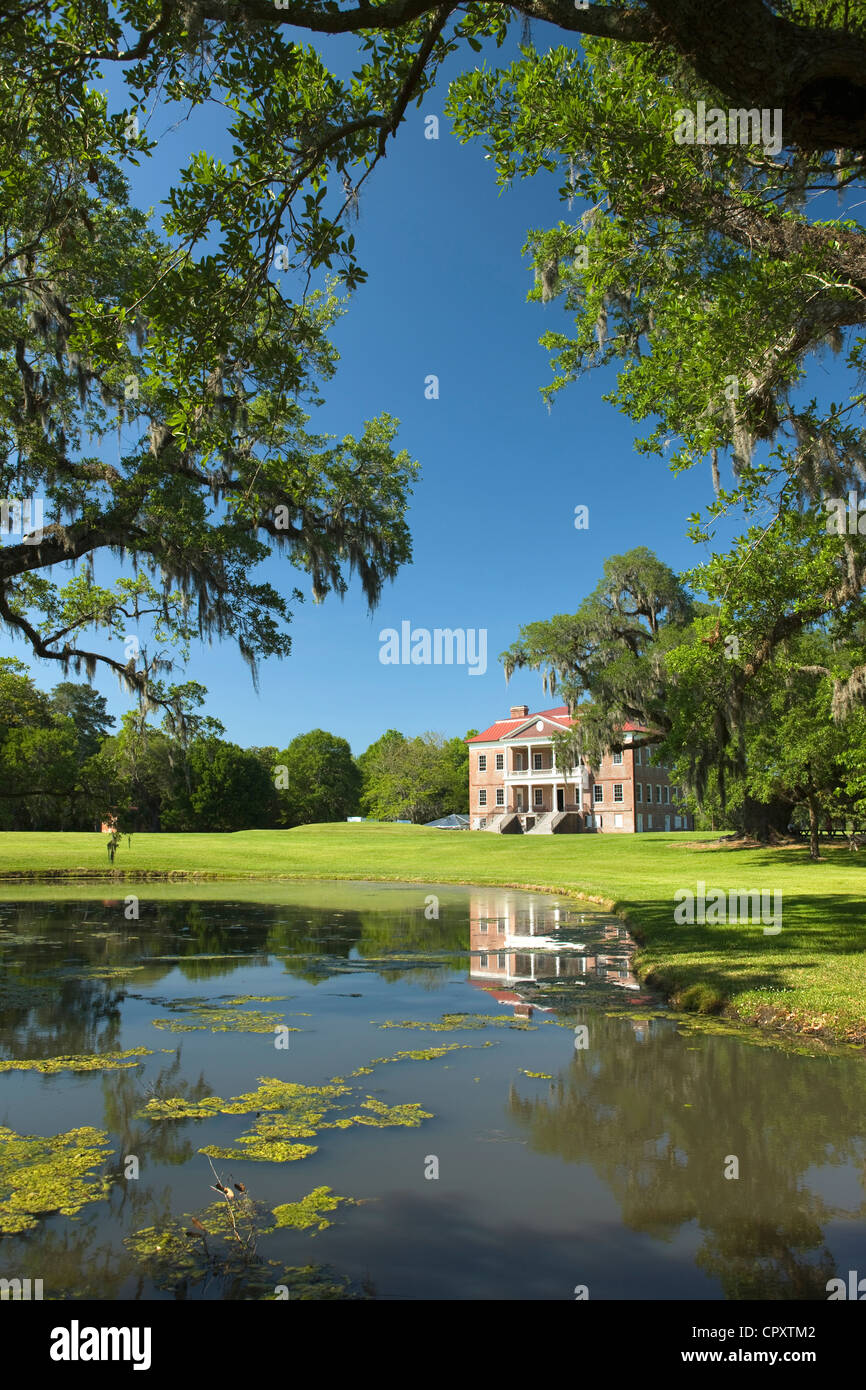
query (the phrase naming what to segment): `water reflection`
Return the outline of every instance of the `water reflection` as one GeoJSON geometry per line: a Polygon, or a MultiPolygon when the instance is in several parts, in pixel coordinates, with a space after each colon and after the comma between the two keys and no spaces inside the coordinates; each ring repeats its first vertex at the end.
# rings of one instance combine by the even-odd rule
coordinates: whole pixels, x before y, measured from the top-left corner
{"type": "Polygon", "coordinates": [[[262,1258],[293,1269],[309,1266],[309,1297],[336,1297],[373,1289],[385,1297],[568,1297],[579,1278],[599,1297],[825,1298],[828,1279],[866,1263],[866,1074],[862,1058],[848,1055],[807,1056],[722,1034],[695,1031],[650,1009],[632,969],[632,943],[617,919],[558,900],[509,890],[403,885],[283,885],[265,901],[142,884],[139,920],[125,921],[122,899],[31,900],[0,905],[0,1058],[36,1059],[147,1046],[152,1052],[139,1067],[101,1073],[0,1072],[0,1122],[21,1134],[51,1134],[83,1124],[107,1130],[111,1141],[111,1194],[73,1219],[50,1215],[30,1235],[0,1241],[3,1270],[45,1279],[46,1296],[123,1298],[268,1297],[262,1268],[248,1281],[179,1272],[176,1280],[148,1278],[125,1244],[132,1232],[166,1229],[214,1200],[203,1145],[234,1146],[250,1115],[154,1120],[144,1110],[147,1099],[234,1097],[273,1075],[315,1086],[403,1050],[460,1043],[438,1058],[381,1062],[361,1078],[368,1093],[389,1105],[419,1102],[434,1117],[427,1129],[331,1129],[316,1136],[316,1153],[301,1163],[234,1162],[232,1172],[268,1210],[323,1186],[364,1201],[316,1238],[315,1256],[337,1273],[312,1268],[309,1231],[280,1231],[262,1238],[262,1258]],[[153,1028],[155,1017],[186,1017],[195,999],[222,1006],[234,995],[275,997],[247,1007],[279,1011],[301,1028],[283,1057],[267,1036],[239,1032],[173,1034],[153,1028]],[[433,1134],[448,1169],[432,1206],[421,1163],[433,1134]],[[497,1015],[483,1030],[426,1033],[444,1014],[497,1015]],[[122,1177],[128,1155],[140,1161],[135,1182],[122,1177]],[[574,1026],[585,1025],[589,1045],[575,1050],[574,1026]],[[379,1031],[385,1023],[414,1023],[414,1031],[379,1031]],[[438,899],[438,919],[424,915],[430,893],[438,899]],[[733,1155],[740,1176],[724,1176],[733,1155]]]}
{"type": "Polygon", "coordinates": [[[473,954],[469,980],[489,990],[500,1004],[531,1004],[530,995],[520,987],[561,980],[577,985],[604,983],[623,990],[640,991],[641,987],[632,967],[633,944],[625,927],[601,914],[576,911],[571,907],[500,891],[485,894],[475,891],[470,903],[470,948],[473,954]]]}

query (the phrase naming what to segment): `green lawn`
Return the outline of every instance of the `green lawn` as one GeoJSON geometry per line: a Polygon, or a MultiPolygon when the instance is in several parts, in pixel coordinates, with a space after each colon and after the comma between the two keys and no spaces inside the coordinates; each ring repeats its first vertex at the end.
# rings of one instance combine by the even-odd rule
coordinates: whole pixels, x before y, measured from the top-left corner
{"type": "MultiPolygon", "coordinates": [[[[866,853],[853,854],[844,846],[829,848],[824,861],[813,865],[802,848],[754,849],[694,848],[710,837],[700,834],[643,834],[639,836],[502,836],[480,832],[447,832],[397,825],[333,824],[282,831],[254,831],[223,835],[136,835],[119,849],[114,870],[130,879],[174,872],[214,877],[378,879],[432,883],[499,884],[578,893],[613,905],[626,917],[642,945],[638,961],[641,976],[660,986],[679,1007],[712,1012],[723,1006],[747,1021],[775,1023],[866,1043],[866,853]],[[784,927],[778,936],[764,936],[760,925],[676,925],[673,915],[675,890],[696,887],[697,880],[727,891],[782,890],[784,927]]],[[[110,874],[103,835],[83,833],[50,834],[0,833],[0,876],[7,876],[3,897],[44,895],[8,882],[9,874],[110,874]]]]}

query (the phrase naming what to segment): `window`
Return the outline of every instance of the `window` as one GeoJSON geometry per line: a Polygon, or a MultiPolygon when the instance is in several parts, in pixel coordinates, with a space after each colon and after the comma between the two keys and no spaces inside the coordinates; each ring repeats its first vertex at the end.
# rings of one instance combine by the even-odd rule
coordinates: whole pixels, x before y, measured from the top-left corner
{"type": "Polygon", "coordinates": [[[502,970],[506,968],[506,954],[498,954],[497,961],[498,959],[498,968],[502,970]]]}
{"type": "Polygon", "coordinates": [[[641,804],[643,799],[642,795],[643,789],[643,785],[637,782],[636,787],[636,801],[641,804]]]}
{"type": "Polygon", "coordinates": [[[668,785],[665,785],[663,789],[663,799],[665,804],[669,804],[670,796],[670,790],[668,785]]]}
{"type": "Polygon", "coordinates": [[[497,931],[500,935],[505,933],[505,925],[502,921],[497,924],[497,931]]]}
{"type": "Polygon", "coordinates": [[[620,752],[614,752],[612,757],[613,765],[622,765],[623,761],[623,754],[620,750],[620,752]]]}
{"type": "Polygon", "coordinates": [[[504,789],[500,787],[496,789],[496,806],[504,806],[504,789]]]}
{"type": "Polygon", "coordinates": [[[623,824],[623,817],[621,813],[617,813],[614,817],[614,824],[615,828],[622,828],[623,824]]]}
{"type": "Polygon", "coordinates": [[[594,803],[598,804],[603,802],[603,786],[596,784],[593,789],[593,799],[594,803]]]}
{"type": "Polygon", "coordinates": [[[623,803],[623,784],[614,784],[613,793],[613,798],[615,803],[623,803]]]}
{"type": "Polygon", "coordinates": [[[640,747],[636,747],[634,754],[635,762],[638,766],[642,765],[642,752],[640,747]]]}
{"type": "Polygon", "coordinates": [[[595,828],[599,829],[603,828],[603,817],[600,815],[596,815],[594,818],[595,828]]]}
{"type": "Polygon", "coordinates": [[[488,967],[488,956],[485,954],[481,954],[479,960],[479,964],[480,968],[485,969],[488,967]]]}
{"type": "Polygon", "coordinates": [[[541,807],[543,803],[543,789],[539,788],[534,788],[534,805],[537,807],[541,807]]]}
{"type": "Polygon", "coordinates": [[[479,792],[479,805],[483,807],[487,805],[487,793],[486,789],[480,789],[479,792]]]}
{"type": "Polygon", "coordinates": [[[646,784],[646,801],[648,804],[652,804],[652,784],[646,784]]]}
{"type": "Polygon", "coordinates": [[[481,772],[486,771],[487,765],[487,758],[485,754],[479,754],[478,759],[478,770],[481,772]]]}
{"type": "Polygon", "coordinates": [[[504,770],[504,753],[495,753],[495,770],[504,770]]]}
{"type": "Polygon", "coordinates": [[[539,753],[535,753],[533,756],[533,768],[536,770],[543,770],[543,754],[539,753]]]}
{"type": "Polygon", "coordinates": [[[650,812],[647,816],[647,829],[650,830],[652,829],[652,815],[650,812]]]}
{"type": "Polygon", "coordinates": [[[481,934],[488,934],[488,922],[483,922],[479,924],[479,930],[481,934]]]}

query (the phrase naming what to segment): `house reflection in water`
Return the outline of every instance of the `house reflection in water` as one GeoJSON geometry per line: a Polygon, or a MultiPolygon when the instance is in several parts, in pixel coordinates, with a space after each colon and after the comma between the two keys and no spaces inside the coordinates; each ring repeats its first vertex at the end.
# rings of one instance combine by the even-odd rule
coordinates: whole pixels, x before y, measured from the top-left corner
{"type": "Polygon", "coordinates": [[[488,991],[498,1003],[513,1005],[518,1016],[525,1016],[527,1001],[521,997],[520,985],[562,979],[577,983],[601,982],[627,990],[640,990],[640,984],[632,970],[627,931],[602,916],[557,905],[543,906],[518,894],[492,890],[489,894],[474,892],[470,908],[470,982],[488,991]]]}

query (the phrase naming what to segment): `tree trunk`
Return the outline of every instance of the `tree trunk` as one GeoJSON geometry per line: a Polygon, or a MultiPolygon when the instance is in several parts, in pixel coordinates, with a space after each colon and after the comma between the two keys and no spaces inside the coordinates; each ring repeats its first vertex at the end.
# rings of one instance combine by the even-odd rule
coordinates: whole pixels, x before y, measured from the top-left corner
{"type": "Polygon", "coordinates": [[[790,815],[790,804],[777,799],[769,803],[759,802],[746,795],[744,799],[740,820],[740,833],[754,838],[764,843],[768,842],[774,834],[785,836],[790,815]]]}
{"type": "Polygon", "coordinates": [[[820,860],[819,836],[819,815],[817,802],[813,795],[810,794],[808,799],[810,823],[810,858],[814,861],[820,860]]]}

